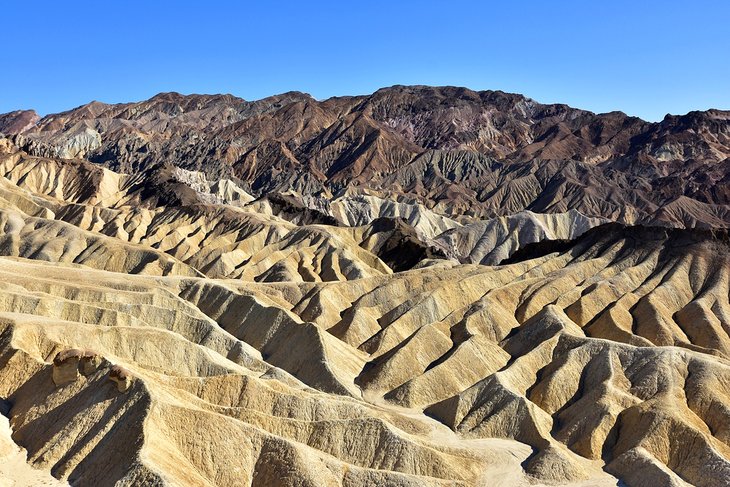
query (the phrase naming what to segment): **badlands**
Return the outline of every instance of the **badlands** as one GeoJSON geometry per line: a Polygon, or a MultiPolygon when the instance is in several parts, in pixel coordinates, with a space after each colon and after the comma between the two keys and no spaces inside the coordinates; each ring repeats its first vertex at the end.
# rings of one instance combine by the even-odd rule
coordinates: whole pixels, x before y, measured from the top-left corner
{"type": "Polygon", "coordinates": [[[519,95],[452,88],[392,87],[367,96],[318,101],[297,92],[249,103],[231,96],[161,94],[145,102],[111,105],[96,102],[44,118],[23,110],[0,117],[0,485],[333,486],[511,486],[515,485],[634,486],[728,486],[730,475],[730,113],[718,111],[698,112],[652,124],[617,112],[598,115],[561,105],[542,105],[519,95]]]}

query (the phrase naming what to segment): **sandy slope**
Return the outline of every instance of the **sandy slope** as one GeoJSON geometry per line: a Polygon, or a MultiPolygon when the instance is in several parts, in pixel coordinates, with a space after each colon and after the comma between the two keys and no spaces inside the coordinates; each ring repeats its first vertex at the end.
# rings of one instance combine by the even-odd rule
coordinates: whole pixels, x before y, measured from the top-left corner
{"type": "Polygon", "coordinates": [[[18,447],[13,441],[11,437],[12,432],[8,421],[6,417],[0,416],[0,486],[5,487],[36,487],[47,486],[52,487],[57,486],[68,485],[68,483],[56,479],[46,471],[32,468],[27,462],[26,451],[18,447]]]}

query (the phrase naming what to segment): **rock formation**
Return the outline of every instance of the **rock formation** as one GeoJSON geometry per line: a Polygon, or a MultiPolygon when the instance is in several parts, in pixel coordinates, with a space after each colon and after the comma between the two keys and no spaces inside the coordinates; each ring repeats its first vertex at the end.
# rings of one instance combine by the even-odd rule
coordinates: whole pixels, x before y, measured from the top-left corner
{"type": "Polygon", "coordinates": [[[716,109],[650,123],[618,113],[594,114],[560,105],[542,105],[519,95],[452,88],[392,87],[367,96],[319,100],[294,92],[250,103],[234,97],[161,94],[145,102],[116,105],[95,103],[39,119],[32,111],[0,115],[0,464],[0,475],[18,484],[254,486],[690,485],[721,486],[730,484],[730,116],[716,109]]]}
{"type": "Polygon", "coordinates": [[[455,87],[393,86],[366,96],[332,98],[321,102],[296,91],[249,103],[233,96],[161,94],[142,102],[112,105],[96,102],[37,120],[30,114],[14,112],[0,118],[0,133],[6,125],[16,144],[31,155],[46,157],[82,157],[124,173],[137,173],[163,163],[204,174],[209,181],[228,179],[252,196],[291,191],[328,198],[344,190],[356,193],[377,191],[394,200],[415,202],[448,216],[470,215],[483,219],[529,210],[538,213],[557,213],[574,209],[586,215],[607,218],[631,224],[661,222],[675,226],[729,226],[730,113],[717,110],[668,117],[654,124],[617,112],[596,114],[562,105],[544,105],[522,96],[495,91],[476,92],[455,87]]]}

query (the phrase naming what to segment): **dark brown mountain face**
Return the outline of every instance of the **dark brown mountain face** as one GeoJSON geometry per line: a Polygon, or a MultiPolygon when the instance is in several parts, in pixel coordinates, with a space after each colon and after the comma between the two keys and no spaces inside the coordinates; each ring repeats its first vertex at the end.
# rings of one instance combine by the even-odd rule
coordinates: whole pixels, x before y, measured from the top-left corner
{"type": "Polygon", "coordinates": [[[36,112],[32,110],[19,110],[0,115],[0,134],[13,135],[33,127],[40,119],[40,118],[36,112]]]}
{"type": "Polygon", "coordinates": [[[617,112],[596,114],[562,105],[543,105],[521,95],[492,91],[477,92],[456,87],[394,86],[366,96],[342,97],[319,101],[297,91],[250,102],[228,95],[181,95],[169,92],[138,103],[111,105],[96,102],[35,121],[29,112],[14,112],[0,117],[0,128],[16,134],[15,143],[31,155],[87,159],[117,171],[135,173],[163,163],[205,173],[209,179],[231,178],[255,196],[294,190],[302,194],[329,197],[347,188],[357,191],[375,190],[389,197],[409,197],[445,215],[487,217],[506,215],[525,209],[537,212],[562,212],[573,208],[583,213],[629,223],[659,222],[676,226],[727,226],[730,200],[730,113],[717,110],[668,117],[654,124],[617,112]]]}

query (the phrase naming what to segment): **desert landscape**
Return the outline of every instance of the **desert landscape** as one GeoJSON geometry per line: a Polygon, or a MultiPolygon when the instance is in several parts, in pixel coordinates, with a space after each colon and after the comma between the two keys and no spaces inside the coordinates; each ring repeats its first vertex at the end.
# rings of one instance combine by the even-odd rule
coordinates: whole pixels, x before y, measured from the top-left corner
{"type": "Polygon", "coordinates": [[[559,104],[541,104],[522,95],[453,87],[395,86],[366,95],[317,99],[295,91],[251,102],[229,95],[159,94],[146,101],[117,104],[94,102],[54,115],[17,110],[0,116],[0,485],[331,486],[687,486],[730,485],[730,112],[710,109],[650,122],[618,112],[598,114],[559,104]]]}

